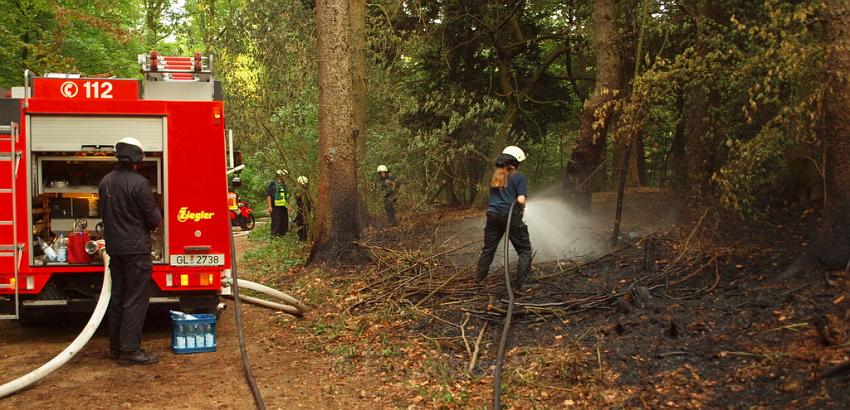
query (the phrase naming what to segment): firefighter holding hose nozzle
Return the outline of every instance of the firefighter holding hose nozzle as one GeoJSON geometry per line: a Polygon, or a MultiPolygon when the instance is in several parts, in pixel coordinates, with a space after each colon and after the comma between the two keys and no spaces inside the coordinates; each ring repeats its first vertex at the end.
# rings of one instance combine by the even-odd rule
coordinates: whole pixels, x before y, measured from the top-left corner
{"type": "Polygon", "coordinates": [[[518,171],[521,162],[526,159],[526,154],[517,146],[507,146],[496,160],[494,173],[490,183],[489,194],[489,206],[487,211],[483,249],[477,264],[476,280],[481,283],[487,276],[498,245],[506,230],[510,213],[513,205],[513,213],[510,219],[509,239],[518,255],[517,274],[512,287],[517,290],[521,288],[530,268],[532,249],[529,237],[528,229],[523,220],[523,213],[528,194],[527,181],[526,177],[518,171]]]}
{"type": "Polygon", "coordinates": [[[148,307],[152,268],[151,239],[150,233],[160,225],[162,218],[148,180],[137,171],[144,157],[144,152],[139,141],[134,138],[123,138],[115,144],[115,151],[119,161],[115,170],[105,176],[98,186],[100,213],[103,219],[104,237],[110,257],[109,267],[112,279],[112,290],[107,312],[110,341],[110,355],[122,364],[131,365],[156,364],[160,359],[141,348],[141,334],[148,307]]]}

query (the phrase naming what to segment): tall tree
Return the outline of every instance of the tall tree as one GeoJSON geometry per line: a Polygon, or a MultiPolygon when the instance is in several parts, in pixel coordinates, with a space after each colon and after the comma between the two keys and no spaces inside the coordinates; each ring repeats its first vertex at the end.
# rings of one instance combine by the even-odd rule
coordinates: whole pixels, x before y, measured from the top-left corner
{"type": "Polygon", "coordinates": [[[827,60],[827,83],[825,99],[825,126],[823,130],[823,142],[826,152],[825,183],[825,205],[824,214],[820,228],[820,243],[815,252],[818,258],[824,263],[833,268],[845,268],[850,260],[850,181],[850,115],[850,4],[845,0],[827,0],[825,4],[827,17],[826,26],[828,46],[830,51],[827,60]]]}
{"type": "Polygon", "coordinates": [[[581,116],[581,126],[578,138],[574,146],[567,167],[564,187],[566,196],[578,210],[589,211],[591,203],[591,190],[590,181],[595,174],[606,171],[600,169],[604,151],[607,131],[614,108],[612,102],[619,97],[623,86],[623,63],[620,51],[621,40],[616,22],[618,13],[617,0],[594,0],[592,45],[595,53],[596,82],[592,96],[585,102],[581,116]]]}
{"type": "Polygon", "coordinates": [[[352,249],[353,242],[359,238],[360,229],[358,217],[357,166],[357,149],[358,131],[353,124],[353,103],[350,17],[348,0],[318,0],[316,4],[317,26],[319,105],[319,178],[316,234],[310,259],[311,263],[336,261],[345,253],[352,249]]]}
{"type": "MultiPolygon", "coordinates": [[[[527,28],[521,23],[525,2],[518,1],[503,10],[501,4],[493,8],[493,23],[475,18],[476,23],[487,33],[486,37],[495,51],[495,64],[500,93],[504,100],[506,111],[505,117],[499,127],[494,139],[489,159],[494,160],[507,144],[509,135],[526,103],[535,100],[534,94],[542,79],[546,79],[549,67],[565,55],[569,56],[571,49],[568,44],[563,44],[566,34],[560,31],[539,32],[546,27],[535,27],[527,28]],[[540,53],[541,44],[548,41],[563,43],[550,46],[547,52],[541,54],[539,61],[529,74],[516,67],[517,61],[524,57],[534,61],[534,54],[540,53]],[[538,32],[531,35],[527,31],[538,32]]],[[[488,186],[493,167],[488,167],[482,179],[482,186],[488,186]]],[[[486,196],[480,196],[481,201],[486,201],[486,196]]],[[[474,16],[473,12],[468,12],[470,16],[474,16]]]]}
{"type": "MultiPolygon", "coordinates": [[[[352,82],[353,102],[353,125],[358,137],[357,143],[358,165],[367,166],[362,161],[366,156],[367,144],[367,77],[366,54],[366,0],[351,0],[349,4],[351,36],[352,82]]],[[[368,184],[362,183],[359,192],[360,196],[358,204],[360,224],[368,224],[369,216],[366,198],[368,194],[368,184]]]]}
{"type": "MultiPolygon", "coordinates": [[[[720,95],[716,85],[712,81],[710,77],[702,76],[695,80],[688,91],[689,97],[689,104],[685,114],[686,130],[687,171],[690,192],[684,192],[687,196],[696,197],[704,195],[709,189],[710,178],[719,165],[718,160],[720,136],[714,125],[712,109],[720,105],[720,95]]],[[[713,25],[720,20],[720,12],[719,7],[714,0],[699,0],[692,4],[693,8],[688,10],[696,24],[697,32],[696,47],[696,53],[702,58],[713,51],[710,40],[713,25]]]]}
{"type": "Polygon", "coordinates": [[[170,1],[166,0],[144,0],[144,45],[149,48],[157,47],[156,45],[171,32],[165,29],[164,21],[165,13],[170,6],[170,1]]]}

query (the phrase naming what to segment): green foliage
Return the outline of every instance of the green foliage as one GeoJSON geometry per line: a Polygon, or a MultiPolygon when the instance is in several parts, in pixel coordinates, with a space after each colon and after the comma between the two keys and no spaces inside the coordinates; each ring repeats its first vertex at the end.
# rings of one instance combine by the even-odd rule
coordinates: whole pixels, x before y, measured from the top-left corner
{"type": "MultiPolygon", "coordinates": [[[[521,6],[484,0],[425,2],[378,0],[367,5],[367,87],[368,109],[365,158],[359,159],[361,184],[368,191],[371,210],[382,208],[373,169],[386,163],[402,182],[403,209],[427,204],[430,199],[453,204],[470,204],[478,193],[501,127],[508,129],[507,142],[521,145],[532,155],[524,167],[534,188],[559,183],[579,128],[582,106],[593,85],[592,1],[524,0],[521,6]],[[546,66],[535,88],[523,89],[550,55],[561,47],[569,48],[546,66]],[[505,69],[515,93],[506,93],[499,79],[505,69]],[[510,104],[519,108],[516,119],[508,119],[510,104]]],[[[783,158],[785,148],[797,145],[816,153],[821,114],[824,45],[821,0],[719,0],[715,2],[649,1],[642,55],[635,53],[644,1],[620,2],[618,23],[625,78],[631,78],[637,58],[644,69],[614,103],[618,119],[609,130],[613,139],[642,134],[650,184],[669,184],[676,170],[688,167],[673,160],[674,137],[695,142],[712,136],[719,142],[711,153],[710,190],[717,202],[746,216],[757,215],[773,198],[787,176],[783,158]],[[696,89],[711,95],[706,130],[699,130],[687,115],[696,89]]],[[[137,76],[135,55],[153,49],[177,55],[200,51],[215,55],[217,75],[224,87],[226,118],[246,159],[241,193],[263,212],[266,186],[275,169],[288,169],[291,188],[299,174],[317,182],[318,97],[314,2],[309,1],[219,0],[119,0],[109,3],[87,0],[7,0],[0,22],[0,86],[20,85],[22,70],[137,76]]]]}
{"type": "Polygon", "coordinates": [[[139,0],[120,0],[110,3],[110,7],[104,7],[98,2],[82,0],[7,0],[0,14],[0,62],[0,86],[8,87],[22,85],[22,74],[24,69],[29,69],[40,75],[49,72],[97,74],[113,75],[123,77],[133,77],[137,70],[136,55],[144,51],[142,45],[138,40],[139,0]]]}
{"type": "Polygon", "coordinates": [[[282,275],[294,267],[305,263],[307,254],[304,250],[304,243],[298,241],[293,232],[283,237],[271,237],[269,232],[270,224],[263,224],[257,224],[256,228],[249,233],[249,239],[252,244],[251,249],[245,252],[240,268],[240,272],[250,272],[250,279],[262,282],[267,279],[282,275]]]}

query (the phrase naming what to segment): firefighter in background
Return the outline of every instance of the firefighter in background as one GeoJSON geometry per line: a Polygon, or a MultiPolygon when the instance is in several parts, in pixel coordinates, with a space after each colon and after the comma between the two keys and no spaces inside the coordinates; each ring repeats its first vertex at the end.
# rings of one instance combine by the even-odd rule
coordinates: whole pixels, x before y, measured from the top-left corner
{"type": "Polygon", "coordinates": [[[523,220],[523,213],[528,195],[527,180],[525,176],[518,171],[521,162],[526,159],[525,153],[519,148],[515,146],[507,146],[495,162],[496,168],[490,183],[489,196],[489,205],[486,214],[486,223],[484,233],[484,244],[477,265],[476,279],[479,283],[486,278],[499,243],[506,230],[509,214],[513,204],[513,212],[510,223],[509,240],[518,254],[517,269],[517,276],[514,281],[513,288],[519,290],[530,268],[532,249],[529,237],[528,229],[523,220]]]}
{"type": "Polygon", "coordinates": [[[162,219],[148,180],[137,171],[144,157],[142,146],[136,138],[123,138],[115,144],[115,151],[119,161],[115,170],[105,176],[98,186],[100,213],[103,219],[104,237],[110,259],[109,267],[112,279],[112,288],[107,313],[110,341],[110,355],[123,364],[153,364],[159,361],[157,357],[141,349],[141,334],[149,303],[152,267],[151,244],[151,232],[158,227],[162,219]]]}
{"type": "Polygon", "coordinates": [[[289,218],[288,213],[288,204],[289,192],[285,182],[285,178],[288,172],[284,170],[277,169],[276,174],[276,178],[271,181],[267,190],[267,208],[271,218],[271,234],[274,236],[284,236],[288,231],[289,218]]]}
{"type": "Polygon", "coordinates": [[[390,173],[385,165],[378,165],[377,171],[379,182],[384,193],[383,201],[389,224],[396,227],[398,224],[395,214],[395,208],[397,200],[397,178],[391,173],[390,173]]]}
{"type": "Polygon", "coordinates": [[[298,185],[298,189],[295,195],[298,212],[295,218],[294,222],[297,227],[298,239],[305,242],[308,238],[308,224],[307,222],[312,211],[312,205],[308,185],[309,181],[307,177],[302,175],[297,178],[298,185]]]}

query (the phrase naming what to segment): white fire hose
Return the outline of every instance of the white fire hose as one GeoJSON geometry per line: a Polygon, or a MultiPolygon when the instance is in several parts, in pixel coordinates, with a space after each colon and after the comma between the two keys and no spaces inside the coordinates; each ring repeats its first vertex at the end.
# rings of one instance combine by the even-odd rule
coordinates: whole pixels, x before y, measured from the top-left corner
{"type": "Polygon", "coordinates": [[[300,317],[306,312],[307,308],[297,299],[285,293],[267,286],[254,282],[242,279],[238,279],[238,287],[254,291],[270,297],[277,298],[285,303],[277,303],[258,298],[247,296],[239,296],[243,301],[261,306],[279,310],[292,315],[300,317]]]}
{"type": "Polygon", "coordinates": [[[72,358],[84,347],[94,334],[103,320],[105,314],[109,303],[111,292],[111,276],[109,268],[109,256],[104,251],[103,255],[104,265],[104,277],[100,295],[96,306],[92,315],[81,333],[61,352],[47,363],[27,374],[0,386],[0,398],[8,396],[37,382],[51,373],[66,363],[72,358]]]}
{"type": "MultiPolygon", "coordinates": [[[[65,349],[47,363],[27,374],[0,386],[0,399],[11,395],[37,382],[68,362],[85,346],[95,333],[104,318],[109,303],[111,292],[111,276],[109,268],[109,255],[103,251],[104,267],[104,277],[100,295],[93,313],[83,330],[65,349]]],[[[255,282],[239,279],[238,283],[240,287],[282,300],[288,304],[282,304],[242,295],[241,299],[247,302],[279,310],[300,317],[306,312],[306,307],[298,300],[280,291],[255,282]]]]}

